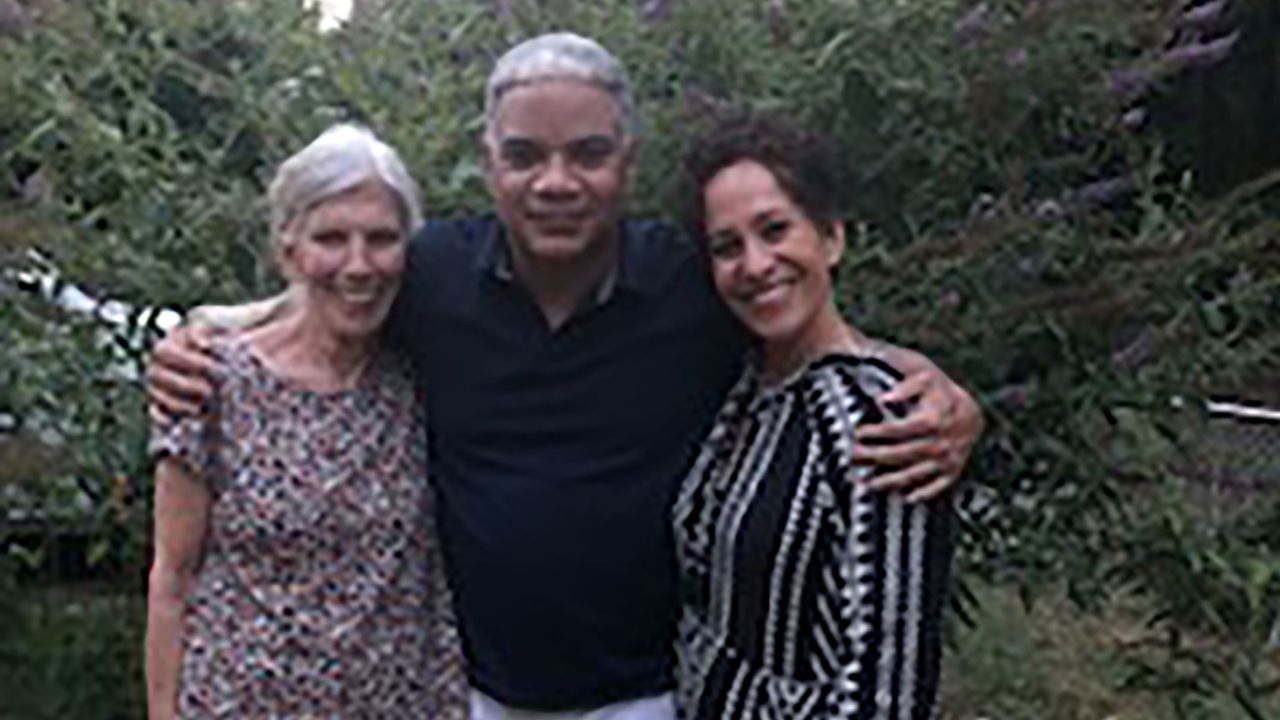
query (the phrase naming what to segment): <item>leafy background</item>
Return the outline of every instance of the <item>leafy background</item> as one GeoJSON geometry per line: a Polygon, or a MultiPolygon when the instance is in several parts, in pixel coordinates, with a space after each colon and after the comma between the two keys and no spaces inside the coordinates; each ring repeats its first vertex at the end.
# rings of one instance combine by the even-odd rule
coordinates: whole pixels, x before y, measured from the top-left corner
{"type": "Polygon", "coordinates": [[[366,0],[346,27],[324,36],[297,2],[1,1],[0,13],[0,495],[0,717],[137,717],[143,714],[140,658],[150,493],[138,367],[162,317],[153,310],[261,296],[277,284],[263,261],[263,185],[278,162],[335,120],[362,120],[402,151],[435,215],[473,211],[488,206],[476,150],[484,76],[503,49],[535,32],[566,27],[597,38],[622,58],[636,80],[645,128],[633,212],[670,217],[679,203],[674,164],[683,141],[710,113],[735,106],[770,110],[832,135],[858,180],[848,193],[854,232],[838,290],[847,313],[866,331],[923,349],[980,395],[990,427],[973,461],[948,671],[949,717],[1274,717],[1280,672],[1272,644],[1280,586],[1279,429],[1214,420],[1202,410],[1205,399],[1241,399],[1280,406],[1280,244],[1276,218],[1280,200],[1280,10],[1272,1],[1082,0],[644,0],[366,0]],[[120,302],[82,313],[66,309],[72,288],[120,302]],[[1067,701],[1081,672],[1102,688],[1098,701],[1067,701]]]}

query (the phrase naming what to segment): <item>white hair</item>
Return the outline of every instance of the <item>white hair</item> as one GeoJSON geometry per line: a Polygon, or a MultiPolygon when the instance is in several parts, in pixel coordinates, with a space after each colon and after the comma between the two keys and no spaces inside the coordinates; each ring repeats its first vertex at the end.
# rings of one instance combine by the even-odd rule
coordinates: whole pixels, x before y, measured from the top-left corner
{"type": "Polygon", "coordinates": [[[485,100],[485,124],[487,133],[493,133],[498,107],[504,95],[512,88],[548,80],[575,80],[594,84],[605,90],[613,100],[617,108],[622,131],[629,135],[637,132],[637,116],[631,82],[619,60],[593,40],[568,32],[545,34],[525,41],[508,50],[497,62],[486,83],[485,100]]]}
{"type": "Polygon", "coordinates": [[[332,126],[320,134],[314,141],[282,163],[269,187],[268,196],[271,208],[271,230],[273,243],[283,242],[284,229],[318,205],[372,181],[381,183],[392,193],[399,211],[402,229],[408,235],[421,221],[421,208],[418,188],[396,152],[367,129],[358,125],[344,123],[332,126]]]}
{"type": "MultiPolygon", "coordinates": [[[[271,248],[278,254],[289,241],[288,228],[317,206],[369,182],[379,182],[391,192],[397,206],[402,232],[407,236],[420,224],[422,215],[418,187],[394,149],[380,140],[368,129],[355,124],[341,123],[330,127],[304,148],[283,162],[269,186],[271,248]]],[[[283,293],[264,300],[232,306],[201,306],[191,311],[189,318],[192,322],[228,329],[252,327],[278,316],[287,309],[296,291],[291,287],[283,293]]]]}

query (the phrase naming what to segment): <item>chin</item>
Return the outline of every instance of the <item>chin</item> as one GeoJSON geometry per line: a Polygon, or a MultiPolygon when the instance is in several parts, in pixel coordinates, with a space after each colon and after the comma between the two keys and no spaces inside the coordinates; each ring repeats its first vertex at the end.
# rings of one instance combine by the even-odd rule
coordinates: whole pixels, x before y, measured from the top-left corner
{"type": "Polygon", "coordinates": [[[746,310],[737,310],[735,314],[741,322],[756,339],[762,343],[769,344],[786,343],[796,336],[798,330],[797,323],[790,317],[791,313],[784,312],[780,316],[762,317],[757,313],[746,310]]]}
{"type": "Polygon", "coordinates": [[[527,246],[531,256],[538,260],[552,262],[563,262],[576,260],[584,256],[591,246],[590,241],[581,236],[543,236],[533,239],[527,246]]]}
{"type": "Polygon", "coordinates": [[[382,310],[369,316],[353,317],[345,315],[333,320],[332,325],[334,335],[352,342],[363,342],[378,337],[384,324],[387,314],[387,310],[382,310]]]}

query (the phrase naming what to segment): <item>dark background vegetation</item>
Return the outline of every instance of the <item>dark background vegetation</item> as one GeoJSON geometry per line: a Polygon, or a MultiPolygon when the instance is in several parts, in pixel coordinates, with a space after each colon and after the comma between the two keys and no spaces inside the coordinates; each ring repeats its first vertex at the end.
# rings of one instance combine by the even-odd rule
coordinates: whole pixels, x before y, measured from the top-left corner
{"type": "Polygon", "coordinates": [[[713,111],[744,106],[781,113],[833,136],[858,178],[848,194],[854,233],[839,287],[846,312],[868,332],[923,349],[980,395],[990,427],[973,460],[948,680],[949,718],[1277,717],[1276,598],[1280,596],[1280,443],[1275,426],[1213,418],[1202,409],[1211,398],[1280,406],[1280,6],[1271,0],[987,0],[505,0],[386,0],[366,3],[344,29],[322,36],[295,1],[0,0],[0,621],[0,718],[129,718],[142,716],[141,652],[150,491],[138,366],[156,332],[154,308],[243,300],[275,287],[263,261],[263,186],[274,165],[335,120],[362,120],[403,152],[435,215],[472,211],[487,206],[476,150],[482,84],[494,58],[512,43],[542,30],[568,28],[598,38],[626,62],[639,88],[645,135],[633,211],[668,217],[675,206],[674,163],[683,140],[713,111]],[[85,313],[51,302],[65,283],[126,304],[85,313]],[[1080,698],[1071,682],[1099,685],[1097,701],[1080,698]]]}

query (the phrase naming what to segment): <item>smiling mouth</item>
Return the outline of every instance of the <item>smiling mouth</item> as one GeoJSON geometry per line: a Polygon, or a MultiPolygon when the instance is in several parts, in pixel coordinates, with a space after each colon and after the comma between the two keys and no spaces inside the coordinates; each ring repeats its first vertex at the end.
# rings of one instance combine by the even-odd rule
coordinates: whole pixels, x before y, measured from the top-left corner
{"type": "Polygon", "coordinates": [[[793,280],[785,279],[772,282],[765,286],[737,294],[737,300],[749,306],[768,306],[780,301],[794,284],[793,280]]]}
{"type": "Polygon", "coordinates": [[[385,295],[385,289],[380,287],[371,287],[373,288],[350,289],[332,288],[332,292],[340,299],[346,303],[353,305],[362,306],[372,304],[380,300],[385,295]]]}

